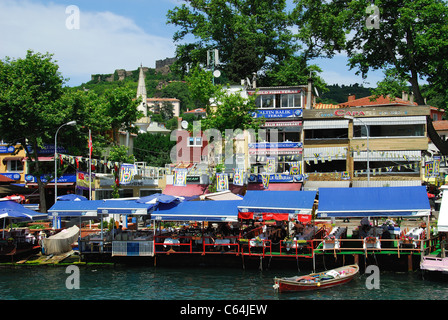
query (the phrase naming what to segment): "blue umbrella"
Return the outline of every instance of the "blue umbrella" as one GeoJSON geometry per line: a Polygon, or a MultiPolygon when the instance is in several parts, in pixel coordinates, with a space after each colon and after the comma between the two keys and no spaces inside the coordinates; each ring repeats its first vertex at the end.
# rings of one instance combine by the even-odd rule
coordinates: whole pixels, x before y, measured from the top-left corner
{"type": "Polygon", "coordinates": [[[157,202],[166,204],[174,202],[178,200],[180,201],[179,197],[157,193],[156,193],[136,200],[136,202],[141,203],[146,203],[150,202],[153,203],[157,203],[157,202]]]}
{"type": "Polygon", "coordinates": [[[3,219],[3,236],[2,236],[4,239],[4,235],[6,224],[6,219],[17,220],[31,220],[31,218],[25,214],[20,212],[13,209],[0,209],[0,219],[3,219]]]}
{"type": "Polygon", "coordinates": [[[47,214],[34,211],[29,209],[18,203],[17,202],[8,200],[9,201],[0,201],[0,212],[2,211],[1,210],[18,212],[26,216],[31,219],[47,219],[47,214]]]}
{"type": "Polygon", "coordinates": [[[89,200],[85,197],[80,195],[72,194],[68,194],[61,196],[57,197],[57,200],[64,201],[85,201],[89,200]]]}

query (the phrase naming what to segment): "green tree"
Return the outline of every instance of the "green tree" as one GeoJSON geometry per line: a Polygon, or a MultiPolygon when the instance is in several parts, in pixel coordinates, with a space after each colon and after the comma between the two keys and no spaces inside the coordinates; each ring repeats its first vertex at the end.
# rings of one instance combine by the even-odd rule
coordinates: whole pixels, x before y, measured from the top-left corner
{"type": "Polygon", "coordinates": [[[137,108],[141,101],[141,98],[135,99],[135,91],[129,89],[124,87],[120,87],[106,92],[105,95],[106,102],[105,115],[109,121],[110,128],[112,129],[114,142],[118,142],[118,131],[121,129],[133,133],[138,133],[138,128],[132,125],[143,116],[143,112],[137,110],[137,108]]]}
{"type": "Polygon", "coordinates": [[[214,96],[217,90],[217,86],[213,86],[213,76],[211,72],[204,70],[198,65],[191,69],[189,73],[186,77],[186,80],[190,94],[190,98],[194,104],[195,108],[204,108],[209,114],[211,102],[210,99],[214,96]]]}
{"type": "Polygon", "coordinates": [[[176,142],[174,141],[170,141],[170,136],[159,134],[143,133],[138,135],[134,142],[134,153],[137,159],[140,161],[146,162],[149,166],[162,167],[166,164],[171,163],[170,154],[171,149],[175,146],[176,142]]]}
{"type": "MultiPolygon", "coordinates": [[[[20,144],[25,151],[30,162],[28,171],[36,177],[40,195],[40,207],[42,212],[46,212],[45,184],[41,179],[41,175],[48,173],[38,158],[37,152],[39,147],[43,147],[44,143],[53,144],[55,133],[59,126],[69,121],[69,112],[60,104],[60,99],[63,94],[63,87],[64,80],[50,54],[42,54],[28,51],[25,58],[13,59],[8,57],[0,63],[0,135],[2,139],[12,145],[20,144]]],[[[69,126],[63,129],[68,133],[74,134],[75,128],[69,126]]]]}
{"type": "Polygon", "coordinates": [[[236,0],[232,1],[212,0],[195,0],[169,10],[167,15],[168,23],[181,28],[174,35],[173,40],[178,43],[189,35],[194,36],[197,41],[192,43],[178,44],[176,52],[177,61],[175,67],[186,72],[187,67],[198,63],[205,64],[207,59],[207,51],[211,49],[218,49],[221,64],[219,66],[231,80],[237,83],[249,76],[282,60],[294,51],[292,40],[292,34],[288,26],[289,21],[286,13],[286,0],[236,0]]]}
{"type": "Polygon", "coordinates": [[[322,55],[331,57],[337,52],[346,51],[348,55],[350,68],[357,68],[357,73],[366,78],[369,71],[393,69],[396,77],[409,83],[414,94],[417,103],[424,104],[424,100],[420,86],[420,80],[425,79],[437,90],[444,91],[447,86],[448,60],[444,57],[448,56],[448,6],[446,2],[441,0],[406,0],[398,2],[394,0],[374,0],[375,8],[379,14],[377,18],[378,25],[373,24],[371,19],[374,12],[366,9],[371,8],[371,1],[365,0],[338,0],[331,1],[297,0],[294,14],[295,22],[299,30],[298,38],[307,45],[307,50],[314,55],[322,55]]]}
{"type": "Polygon", "coordinates": [[[202,120],[201,125],[203,130],[210,129],[217,129],[222,133],[223,137],[226,129],[234,130],[239,129],[243,130],[246,129],[258,129],[264,121],[261,119],[253,117],[253,113],[257,110],[255,103],[255,95],[250,96],[247,98],[243,97],[239,92],[234,93],[230,93],[220,86],[219,86],[215,93],[214,98],[213,96],[214,105],[208,114],[206,119],[202,120]]]}
{"type": "MultiPolygon", "coordinates": [[[[134,155],[130,154],[128,147],[120,145],[114,145],[110,150],[109,157],[109,161],[121,163],[134,163],[135,159],[134,155]]],[[[119,198],[119,192],[120,186],[119,179],[120,171],[118,166],[115,166],[114,171],[114,177],[115,183],[111,186],[113,190],[112,195],[113,198],[119,198]]]]}

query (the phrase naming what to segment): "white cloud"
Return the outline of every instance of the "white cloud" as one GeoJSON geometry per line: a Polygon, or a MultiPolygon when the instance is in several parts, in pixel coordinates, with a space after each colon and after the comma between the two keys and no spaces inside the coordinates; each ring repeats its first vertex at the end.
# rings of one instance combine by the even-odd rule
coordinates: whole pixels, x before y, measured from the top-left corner
{"type": "MultiPolygon", "coordinates": [[[[96,12],[80,11],[79,29],[67,29],[66,20],[72,18],[70,12],[66,13],[67,6],[51,4],[39,4],[24,0],[16,1],[5,0],[0,2],[0,58],[7,56],[14,58],[23,57],[28,49],[43,53],[48,52],[54,54],[54,58],[57,62],[64,77],[72,79],[68,85],[77,85],[90,80],[90,75],[98,73],[113,73],[115,69],[135,70],[141,63],[145,66],[155,67],[155,61],[161,59],[174,56],[175,46],[171,39],[149,34],[142,29],[131,19],[109,12],[96,12]]],[[[69,20],[70,25],[73,20],[69,20]]]]}

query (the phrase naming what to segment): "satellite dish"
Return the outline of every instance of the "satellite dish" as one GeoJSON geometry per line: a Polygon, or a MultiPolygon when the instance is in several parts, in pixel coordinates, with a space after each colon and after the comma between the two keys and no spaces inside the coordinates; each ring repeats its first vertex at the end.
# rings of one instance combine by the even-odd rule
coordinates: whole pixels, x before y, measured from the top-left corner
{"type": "Polygon", "coordinates": [[[181,126],[183,129],[187,129],[188,127],[188,122],[185,120],[184,119],[181,123],[181,126]]]}
{"type": "Polygon", "coordinates": [[[215,70],[213,73],[214,77],[218,78],[219,77],[221,76],[221,72],[219,70],[215,70]]]}

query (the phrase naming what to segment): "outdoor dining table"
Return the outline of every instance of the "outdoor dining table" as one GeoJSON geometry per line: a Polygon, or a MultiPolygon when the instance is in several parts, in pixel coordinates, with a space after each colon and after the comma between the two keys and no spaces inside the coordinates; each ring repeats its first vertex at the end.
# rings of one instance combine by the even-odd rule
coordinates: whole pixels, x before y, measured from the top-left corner
{"type": "Polygon", "coordinates": [[[267,237],[259,237],[259,240],[258,240],[255,238],[250,239],[249,245],[252,247],[261,247],[265,245],[263,240],[267,240],[267,237]]]}
{"type": "Polygon", "coordinates": [[[230,244],[229,246],[230,242],[231,244],[230,239],[216,239],[215,242],[215,246],[220,245],[228,245],[228,248],[230,248],[230,244]]]}
{"type": "Polygon", "coordinates": [[[167,238],[164,241],[164,247],[168,246],[166,245],[171,245],[171,246],[175,245],[179,246],[180,244],[178,243],[180,243],[179,239],[167,238]]]}

